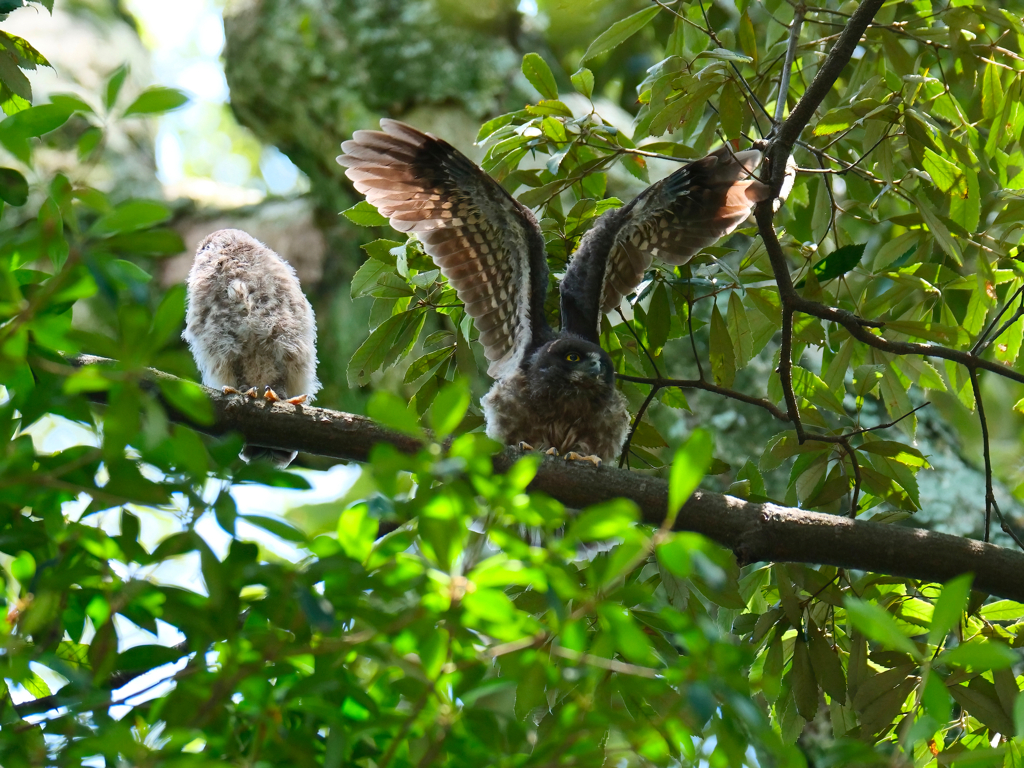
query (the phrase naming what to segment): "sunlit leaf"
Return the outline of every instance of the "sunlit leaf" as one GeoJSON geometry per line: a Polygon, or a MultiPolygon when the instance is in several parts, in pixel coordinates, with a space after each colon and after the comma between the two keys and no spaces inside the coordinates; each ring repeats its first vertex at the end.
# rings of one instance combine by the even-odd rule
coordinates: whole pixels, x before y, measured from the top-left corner
{"type": "Polygon", "coordinates": [[[189,102],[189,96],[177,89],[160,86],[154,86],[144,91],[126,108],[123,116],[161,114],[174,110],[189,102]]]}
{"type": "Polygon", "coordinates": [[[616,47],[639,31],[654,19],[660,11],[659,7],[651,6],[613,24],[592,42],[579,62],[582,63],[616,47]]]}
{"type": "Polygon", "coordinates": [[[522,71],[526,78],[541,95],[544,99],[556,99],[558,95],[557,85],[550,69],[542,57],[536,53],[531,52],[525,55],[522,62],[522,71]]]}

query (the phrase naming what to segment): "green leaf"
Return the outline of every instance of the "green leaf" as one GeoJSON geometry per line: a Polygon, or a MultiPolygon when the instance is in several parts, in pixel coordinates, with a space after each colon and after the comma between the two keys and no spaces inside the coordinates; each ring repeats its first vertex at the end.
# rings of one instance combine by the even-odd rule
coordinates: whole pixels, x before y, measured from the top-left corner
{"type": "Polygon", "coordinates": [[[371,374],[378,370],[388,368],[409,351],[417,338],[426,318],[425,311],[411,310],[390,317],[378,326],[352,356],[348,370],[348,381],[351,386],[368,384],[371,374]]]}
{"type": "Polygon", "coordinates": [[[113,211],[99,218],[89,229],[89,234],[93,236],[102,237],[145,229],[168,220],[172,214],[167,206],[156,201],[140,200],[129,200],[116,207],[113,211]]]}
{"type": "Polygon", "coordinates": [[[435,397],[430,412],[430,421],[436,440],[441,441],[455,430],[462,421],[470,405],[470,393],[468,383],[461,377],[442,388],[435,397]]]}
{"type": "Polygon", "coordinates": [[[214,420],[214,413],[213,406],[204,388],[195,383],[181,379],[174,379],[159,377],[157,382],[163,396],[172,407],[192,420],[200,424],[212,424],[214,420]]]}
{"type": "Polygon", "coordinates": [[[103,130],[95,126],[91,126],[85,130],[79,138],[78,143],[78,156],[80,161],[86,161],[98,146],[103,136],[103,130]]]}
{"type": "Polygon", "coordinates": [[[526,78],[541,95],[544,99],[557,99],[558,91],[555,79],[547,64],[539,54],[531,52],[525,55],[522,62],[522,71],[526,78]]]}
{"type": "Polygon", "coordinates": [[[773,703],[777,701],[781,691],[782,674],[784,661],[781,633],[777,631],[774,638],[769,645],[765,655],[761,684],[763,693],[767,699],[773,703]]]}
{"type": "Polygon", "coordinates": [[[690,552],[700,549],[702,543],[698,534],[683,532],[678,532],[661,539],[656,549],[659,562],[673,574],[682,579],[689,578],[693,571],[693,560],[690,552]]]}
{"type": "Polygon", "coordinates": [[[1009,668],[1021,660],[1019,654],[1003,643],[978,639],[962,643],[955,648],[945,651],[936,658],[935,663],[944,664],[950,666],[966,668],[974,672],[981,672],[1009,668]]]}
{"type": "Polygon", "coordinates": [[[363,263],[352,278],[350,292],[351,298],[356,298],[370,294],[377,285],[380,278],[388,274],[397,275],[395,265],[379,261],[373,257],[363,263]]]}
{"type": "Polygon", "coordinates": [[[958,266],[963,266],[963,255],[960,247],[953,238],[948,229],[937,216],[930,206],[912,195],[908,195],[909,201],[920,214],[928,229],[932,233],[942,249],[955,261],[958,266]]]}
{"type": "Polygon", "coordinates": [[[820,282],[824,282],[841,276],[858,266],[866,248],[866,244],[853,244],[842,247],[832,252],[821,261],[815,265],[814,270],[820,282]]]}
{"type": "Polygon", "coordinates": [[[985,67],[982,85],[982,91],[981,98],[984,117],[988,120],[995,120],[1004,106],[1004,95],[999,68],[990,61],[985,67]]]}
{"type": "Polygon", "coordinates": [[[378,212],[369,202],[362,200],[354,206],[341,213],[354,224],[367,227],[386,226],[389,224],[389,220],[378,212]]]}
{"type": "Polygon", "coordinates": [[[719,101],[719,118],[726,141],[739,139],[742,132],[742,123],[745,110],[745,102],[739,87],[735,82],[730,80],[723,88],[719,101]]]}
{"type": "Polygon", "coordinates": [[[794,645],[792,665],[790,676],[792,688],[797,710],[804,719],[813,720],[818,708],[818,688],[814,675],[807,644],[802,635],[798,634],[794,645]]]}
{"type": "MultiPolygon", "coordinates": [[[[47,59],[24,38],[5,32],[0,32],[0,47],[6,48],[17,61],[20,68],[32,70],[39,66],[52,67],[47,59]]],[[[51,5],[53,0],[47,0],[51,5]]]]}
{"type": "Polygon", "coordinates": [[[238,517],[245,520],[250,523],[267,531],[284,540],[299,543],[305,543],[307,539],[304,533],[281,519],[258,515],[239,515],[238,517]]]}
{"type": "Polygon", "coordinates": [[[924,153],[924,159],[923,163],[924,169],[928,172],[936,186],[943,192],[949,194],[957,185],[961,172],[958,166],[927,147],[924,153]]]}
{"type": "Polygon", "coordinates": [[[702,429],[696,429],[684,445],[677,450],[673,459],[669,483],[669,500],[666,527],[671,528],[675,519],[685,502],[697,488],[710,467],[712,455],[712,441],[710,433],[702,429]]]}
{"type": "Polygon", "coordinates": [[[24,176],[19,172],[13,169],[7,168],[0,168],[0,199],[13,206],[21,206],[26,203],[28,196],[28,184],[24,176]]]}
{"type": "Polygon", "coordinates": [[[425,435],[421,427],[416,413],[406,401],[391,393],[384,390],[379,390],[373,394],[367,405],[367,414],[382,425],[407,435],[423,439],[425,435]]]}
{"type": "Polygon", "coordinates": [[[822,408],[843,414],[844,410],[842,403],[823,380],[812,372],[800,366],[794,365],[792,371],[792,379],[794,392],[797,396],[805,399],[822,408]]]}
{"type": "Polygon", "coordinates": [[[566,541],[596,541],[624,535],[639,519],[639,510],[634,502],[623,499],[616,499],[586,508],[571,524],[565,535],[566,541]]]}
{"type": "Polygon", "coordinates": [[[949,685],[949,691],[953,698],[971,715],[976,718],[992,731],[1006,734],[1012,732],[1014,725],[1000,703],[997,694],[993,685],[979,676],[974,678],[967,686],[959,685],[949,685]]]}
{"type": "Polygon", "coordinates": [[[846,703],[846,679],[843,672],[843,668],[837,651],[833,651],[824,635],[818,627],[812,622],[808,626],[808,650],[815,678],[827,694],[841,705],[846,703]]]}
{"type": "Polygon", "coordinates": [[[49,94],[50,103],[67,108],[73,112],[80,112],[91,115],[94,111],[89,104],[74,94],[67,93],[55,94],[49,94]]]}
{"type": "Polygon", "coordinates": [[[658,6],[651,6],[615,23],[593,41],[579,62],[581,64],[614,48],[638,32],[655,18],[661,10],[658,6]]]}
{"type": "Polygon", "coordinates": [[[727,326],[716,304],[712,308],[710,336],[710,350],[709,355],[716,384],[723,387],[731,387],[735,379],[736,371],[736,364],[732,340],[729,335],[727,326]]]}
{"type": "Polygon", "coordinates": [[[111,109],[116,101],[125,80],[129,72],[129,66],[126,62],[116,69],[107,80],[104,105],[108,111],[111,109]]]}
{"type": "Polygon", "coordinates": [[[36,571],[36,563],[34,558],[30,552],[22,551],[10,562],[9,569],[12,576],[16,579],[27,589],[28,585],[36,571]]]}
{"type": "Polygon", "coordinates": [[[113,259],[106,266],[107,274],[113,278],[116,282],[123,286],[130,286],[133,284],[147,284],[153,277],[140,267],[132,262],[121,259],[113,259]]]}
{"type": "Polygon", "coordinates": [[[172,229],[166,228],[158,228],[143,231],[127,232],[109,237],[103,244],[114,251],[126,253],[138,256],[152,256],[156,257],[176,255],[185,252],[185,245],[180,235],[172,229]]]}
{"type": "Polygon", "coordinates": [[[920,660],[920,653],[916,645],[902,633],[891,615],[878,605],[847,595],[843,600],[851,624],[869,638],[891,649],[904,652],[916,659],[920,660]]]}
{"type": "Polygon", "coordinates": [[[1024,737],[1024,695],[1018,694],[1015,701],[1013,709],[1013,717],[1015,728],[1015,733],[1018,738],[1024,737]]]}
{"type": "Polygon", "coordinates": [[[950,203],[950,219],[969,232],[973,232],[977,230],[980,221],[981,203],[981,194],[977,172],[972,168],[966,165],[961,165],[962,179],[952,195],[950,203]]]}
{"type": "Polygon", "coordinates": [[[826,136],[846,130],[851,127],[852,124],[859,119],[859,115],[850,107],[841,107],[829,111],[818,121],[813,130],[813,136],[826,136]]]}
{"type": "Polygon", "coordinates": [[[942,592],[935,604],[932,621],[927,640],[928,644],[932,646],[939,646],[945,639],[950,630],[959,623],[967,603],[973,581],[973,574],[963,574],[952,579],[944,585],[942,592]]]}
{"type": "Polygon", "coordinates": [[[571,77],[572,84],[577,91],[588,98],[592,98],[594,85],[594,75],[588,68],[582,67],[575,73],[571,77]]]}
{"type": "Polygon", "coordinates": [[[160,86],[153,86],[142,92],[128,107],[124,112],[124,116],[162,114],[176,109],[189,102],[189,97],[184,93],[176,89],[160,86]]]}
{"type": "Polygon", "coordinates": [[[671,316],[669,292],[668,287],[663,283],[659,283],[655,285],[647,314],[647,338],[649,351],[655,356],[663,348],[668,338],[671,326],[671,316]]]}
{"type": "MultiPolygon", "coordinates": [[[[0,80],[16,95],[28,101],[32,101],[32,91],[30,81],[18,65],[14,56],[8,55],[5,51],[0,51],[0,80]]],[[[7,37],[0,31],[0,43],[7,37]]]]}
{"type": "Polygon", "coordinates": [[[922,694],[922,702],[925,712],[940,723],[947,723],[951,715],[952,700],[945,684],[933,668],[927,676],[922,694]]]}
{"type": "Polygon", "coordinates": [[[70,117],[73,112],[64,105],[50,104],[44,104],[23,110],[4,119],[0,124],[0,141],[6,145],[11,141],[22,140],[47,134],[64,125],[70,117]]]}
{"type": "Polygon", "coordinates": [[[888,457],[906,466],[923,468],[929,466],[927,461],[918,450],[894,441],[869,441],[858,447],[860,451],[888,457]]]}
{"type": "Polygon", "coordinates": [[[149,670],[178,660],[182,655],[182,651],[175,648],[161,645],[139,645],[131,648],[120,654],[117,661],[117,670],[124,672],[135,672],[149,670]]]}
{"type": "Polygon", "coordinates": [[[644,632],[624,607],[606,603],[599,606],[598,611],[603,625],[615,640],[615,645],[625,658],[635,664],[645,664],[651,662],[651,645],[644,632]]]}
{"type": "Polygon", "coordinates": [[[1021,603],[1009,600],[1000,600],[984,606],[980,610],[980,617],[987,621],[1013,621],[1019,619],[1024,618],[1024,603],[1021,603]]]}
{"type": "Polygon", "coordinates": [[[337,533],[338,541],[342,548],[349,557],[361,563],[366,561],[372,551],[379,526],[378,521],[369,515],[369,508],[367,504],[361,503],[344,510],[339,517],[337,525],[337,533]]]}

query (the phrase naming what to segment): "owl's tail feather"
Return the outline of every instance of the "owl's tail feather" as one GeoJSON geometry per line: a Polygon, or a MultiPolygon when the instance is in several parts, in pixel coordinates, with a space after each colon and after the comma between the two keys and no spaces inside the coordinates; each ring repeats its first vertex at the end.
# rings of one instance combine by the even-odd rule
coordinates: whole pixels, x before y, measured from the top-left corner
{"type": "Polygon", "coordinates": [[[286,468],[297,457],[297,451],[290,451],[254,445],[246,444],[240,452],[240,456],[247,464],[257,460],[271,461],[277,468],[282,469],[286,468]]]}

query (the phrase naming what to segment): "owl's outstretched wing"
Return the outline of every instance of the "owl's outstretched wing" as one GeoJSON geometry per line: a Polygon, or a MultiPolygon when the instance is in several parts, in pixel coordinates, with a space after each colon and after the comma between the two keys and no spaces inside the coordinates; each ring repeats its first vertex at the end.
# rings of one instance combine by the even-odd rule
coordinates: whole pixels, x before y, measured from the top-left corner
{"type": "Polygon", "coordinates": [[[545,342],[552,335],[543,313],[548,271],[543,236],[531,211],[513,199],[498,183],[447,142],[397,121],[382,119],[382,132],[360,130],[342,144],[343,154],[337,158],[358,191],[399,231],[416,233],[437,266],[447,278],[473,319],[489,362],[488,375],[501,379],[513,372],[528,351],[545,342]]]}
{"type": "Polygon", "coordinates": [[[562,329],[596,342],[602,315],[619,305],[622,298],[634,291],[655,258],[672,265],[684,264],[700,251],[736,229],[749,215],[754,205],[770,196],[769,187],[752,176],[763,159],[759,150],[732,152],[725,146],[710,155],[686,165],[648,188],[624,208],[606,213],[583,238],[561,283],[562,329]]]}

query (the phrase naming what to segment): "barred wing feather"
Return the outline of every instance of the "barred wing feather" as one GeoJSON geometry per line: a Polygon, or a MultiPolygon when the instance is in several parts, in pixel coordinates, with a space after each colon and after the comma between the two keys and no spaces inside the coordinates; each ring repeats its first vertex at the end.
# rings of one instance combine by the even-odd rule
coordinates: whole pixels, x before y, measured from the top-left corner
{"type": "Polygon", "coordinates": [[[514,371],[527,352],[551,336],[542,311],[547,283],[547,265],[542,236],[533,213],[516,201],[494,180],[447,142],[395,120],[381,120],[382,131],[355,131],[352,140],[342,143],[343,154],[337,158],[356,188],[399,231],[415,233],[465,305],[478,330],[492,378],[503,378],[514,371]]]}

